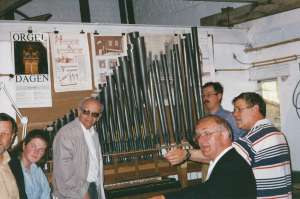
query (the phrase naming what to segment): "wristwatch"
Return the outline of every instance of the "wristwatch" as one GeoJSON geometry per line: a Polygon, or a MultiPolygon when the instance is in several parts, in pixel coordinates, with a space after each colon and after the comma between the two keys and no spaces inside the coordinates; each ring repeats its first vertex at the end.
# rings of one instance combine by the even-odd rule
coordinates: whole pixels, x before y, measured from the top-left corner
{"type": "Polygon", "coordinates": [[[185,161],[186,161],[190,160],[191,154],[189,150],[190,149],[185,149],[186,153],[185,157],[185,161]]]}

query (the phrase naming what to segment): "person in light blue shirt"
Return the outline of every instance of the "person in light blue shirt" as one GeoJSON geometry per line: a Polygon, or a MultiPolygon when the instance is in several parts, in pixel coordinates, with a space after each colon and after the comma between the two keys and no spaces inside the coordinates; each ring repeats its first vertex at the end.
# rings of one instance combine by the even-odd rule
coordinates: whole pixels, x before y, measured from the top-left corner
{"type": "Polygon", "coordinates": [[[203,100],[204,106],[208,114],[215,115],[219,116],[227,121],[230,125],[232,129],[233,133],[233,139],[236,140],[244,134],[245,134],[243,130],[239,129],[236,124],[235,120],[231,112],[222,108],[221,104],[223,96],[223,86],[218,82],[207,82],[207,83],[203,85],[203,100]]]}
{"type": "Polygon", "coordinates": [[[15,151],[14,166],[16,168],[13,172],[17,179],[21,177],[19,176],[23,176],[23,179],[18,179],[16,180],[21,181],[25,182],[17,184],[25,187],[19,187],[19,189],[25,189],[26,195],[28,199],[50,199],[50,192],[51,192],[48,181],[45,175],[40,167],[35,163],[39,162],[44,155],[48,146],[48,141],[47,134],[44,130],[36,129],[29,132],[21,143],[17,149],[22,152],[19,156],[15,151]]]}
{"type": "MultiPolygon", "coordinates": [[[[235,120],[232,113],[229,111],[224,109],[221,105],[222,100],[223,96],[223,86],[218,82],[208,82],[202,86],[202,96],[205,110],[207,115],[216,115],[224,119],[229,123],[233,133],[233,141],[238,140],[241,136],[245,134],[245,132],[237,127],[235,120]]],[[[180,148],[170,150],[165,157],[172,165],[176,165],[181,163],[187,160],[188,159],[194,161],[199,161],[198,157],[197,155],[199,150],[197,149],[184,150],[180,148]]]]}
{"type": "Polygon", "coordinates": [[[234,141],[238,140],[238,138],[242,136],[244,133],[244,131],[238,128],[235,121],[233,115],[232,116],[232,112],[229,111],[222,108],[224,107],[220,106],[218,111],[211,115],[216,115],[224,119],[229,123],[231,128],[232,128],[233,133],[233,137],[234,141]]]}
{"type": "Polygon", "coordinates": [[[26,194],[28,197],[28,199],[49,199],[50,197],[50,188],[46,177],[41,168],[39,167],[35,164],[31,164],[31,165],[29,169],[25,168],[23,164],[22,163],[23,176],[24,174],[25,188],[26,194]]]}

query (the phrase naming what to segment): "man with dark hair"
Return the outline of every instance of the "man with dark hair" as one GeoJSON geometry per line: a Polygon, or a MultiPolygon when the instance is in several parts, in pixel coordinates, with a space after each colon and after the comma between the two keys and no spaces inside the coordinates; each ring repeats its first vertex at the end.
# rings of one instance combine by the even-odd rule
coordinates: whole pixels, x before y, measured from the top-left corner
{"type": "MultiPolygon", "coordinates": [[[[257,193],[257,197],[262,199],[269,198],[292,198],[291,165],[289,147],[285,135],[276,128],[274,126],[269,120],[265,119],[266,113],[266,105],[263,99],[259,94],[252,92],[245,92],[247,93],[242,93],[233,99],[234,110],[233,115],[236,121],[238,127],[246,131],[246,134],[233,142],[233,146],[244,158],[252,168],[256,181],[257,193]]],[[[191,154],[191,158],[196,161],[203,162],[209,162],[209,158],[200,150],[195,150],[191,154]]]]}
{"type": "Polygon", "coordinates": [[[291,171],[291,166],[289,148],[285,135],[276,128],[269,120],[265,119],[266,113],[266,105],[263,99],[259,94],[252,92],[246,92],[239,95],[233,99],[234,110],[233,114],[236,120],[238,127],[247,131],[248,133],[232,144],[235,148],[248,162],[252,167],[256,182],[258,198],[292,198],[291,171]]]}
{"type": "MultiPolygon", "coordinates": [[[[241,136],[245,133],[244,132],[236,126],[236,123],[232,114],[230,111],[224,109],[221,105],[223,94],[223,86],[218,82],[207,82],[207,83],[203,85],[202,90],[203,88],[203,95],[202,95],[205,108],[205,109],[208,114],[215,115],[219,116],[226,120],[230,125],[232,129],[233,133],[233,139],[236,140],[241,136]]],[[[179,163],[183,162],[186,158],[190,156],[191,160],[197,161],[199,159],[193,159],[193,158],[198,156],[190,155],[192,156],[188,155],[194,153],[198,151],[196,150],[173,149],[166,154],[166,159],[173,165],[179,164],[179,163]]]]}
{"type": "Polygon", "coordinates": [[[223,86],[218,82],[207,82],[207,83],[203,85],[202,90],[203,88],[203,102],[205,106],[205,108],[208,114],[217,115],[225,119],[230,125],[233,131],[233,136],[234,140],[237,140],[243,133],[243,131],[236,126],[236,123],[231,112],[227,110],[223,109],[222,105],[221,104],[223,96],[223,86]]]}
{"type": "Polygon", "coordinates": [[[182,190],[154,197],[151,199],[192,199],[197,198],[202,199],[256,199],[256,188],[255,179],[251,168],[243,158],[237,152],[232,146],[232,133],[228,123],[222,118],[218,116],[210,115],[201,119],[197,122],[195,132],[196,132],[195,139],[202,150],[202,152],[210,161],[207,179],[204,183],[194,186],[188,187],[182,190]]]}
{"type": "Polygon", "coordinates": [[[59,199],[105,199],[103,184],[103,165],[100,145],[98,135],[94,127],[95,124],[101,116],[104,108],[102,104],[96,99],[91,97],[82,100],[80,103],[78,108],[79,114],[78,118],[64,126],[60,129],[55,137],[53,144],[53,179],[54,195],[59,199]]]}
{"type": "Polygon", "coordinates": [[[19,193],[15,178],[8,164],[10,160],[10,156],[7,151],[7,150],[11,145],[15,137],[17,130],[17,125],[14,119],[5,113],[0,113],[0,198],[19,199],[19,193]]]}

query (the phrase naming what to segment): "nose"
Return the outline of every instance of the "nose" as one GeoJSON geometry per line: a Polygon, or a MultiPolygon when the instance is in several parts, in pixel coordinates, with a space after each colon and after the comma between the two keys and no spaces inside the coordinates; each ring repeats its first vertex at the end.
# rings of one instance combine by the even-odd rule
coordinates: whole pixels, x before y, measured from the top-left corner
{"type": "Polygon", "coordinates": [[[200,146],[205,143],[207,142],[207,140],[208,136],[202,135],[204,136],[198,136],[197,138],[197,142],[199,146],[200,146]]]}
{"type": "Polygon", "coordinates": [[[203,95],[203,99],[205,100],[208,99],[208,95],[203,95]]]}
{"type": "Polygon", "coordinates": [[[232,114],[234,118],[237,118],[238,114],[238,111],[233,111],[232,114]]]}

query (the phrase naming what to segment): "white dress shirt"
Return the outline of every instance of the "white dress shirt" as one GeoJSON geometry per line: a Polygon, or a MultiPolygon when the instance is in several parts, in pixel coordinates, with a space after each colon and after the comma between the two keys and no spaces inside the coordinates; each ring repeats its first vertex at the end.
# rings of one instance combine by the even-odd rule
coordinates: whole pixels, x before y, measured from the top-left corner
{"type": "Polygon", "coordinates": [[[83,128],[85,140],[88,146],[89,152],[89,168],[87,177],[87,181],[90,182],[96,182],[96,185],[99,180],[99,173],[100,169],[99,160],[96,154],[96,150],[94,141],[93,140],[93,136],[96,132],[95,133],[94,127],[87,129],[81,124],[82,128],[83,128]]]}
{"type": "Polygon", "coordinates": [[[234,147],[230,146],[229,147],[222,151],[214,160],[210,161],[210,162],[207,175],[206,178],[205,182],[206,181],[209,179],[209,178],[214,168],[217,163],[221,158],[222,156],[226,154],[229,150],[233,148],[234,147]]]}

